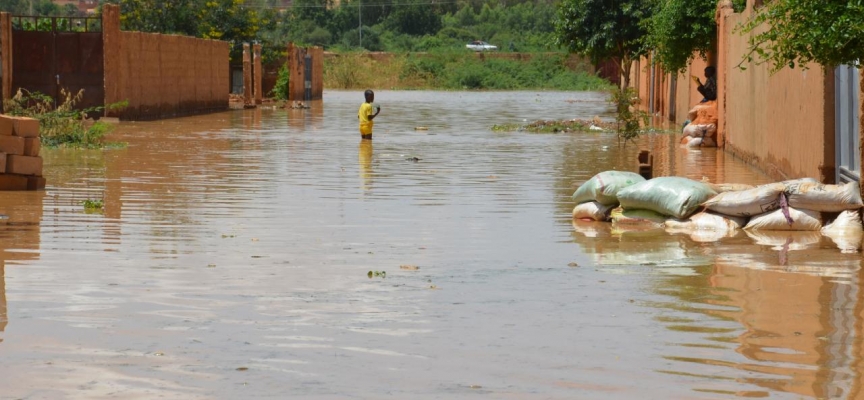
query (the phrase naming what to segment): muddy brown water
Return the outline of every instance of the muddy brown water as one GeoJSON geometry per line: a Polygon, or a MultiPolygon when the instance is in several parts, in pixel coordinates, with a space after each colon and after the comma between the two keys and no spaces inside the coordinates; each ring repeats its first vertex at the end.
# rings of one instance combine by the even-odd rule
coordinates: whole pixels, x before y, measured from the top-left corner
{"type": "Polygon", "coordinates": [[[612,134],[492,133],[491,125],[549,118],[609,116],[601,93],[475,92],[379,92],[375,96],[382,108],[372,143],[360,143],[356,120],[361,92],[326,92],[324,102],[306,110],[251,110],[161,121],[121,124],[110,139],[128,142],[128,149],[108,151],[44,151],[48,190],[34,193],[0,193],[0,239],[0,399],[170,398],[175,399],[310,398],[714,399],[739,397],[800,398],[858,398],[862,397],[862,282],[860,253],[842,253],[833,241],[818,234],[740,234],[723,238],[649,231],[620,232],[603,223],[571,222],[573,185],[605,169],[633,169],[639,148],[652,148],[659,174],[707,178],[716,182],[763,183],[769,179],[716,150],[679,150],[670,136],[654,136],[621,150],[612,134]],[[85,213],[81,201],[104,198],[104,213],[85,213]],[[385,277],[367,277],[368,271],[385,271],[385,277]]]}

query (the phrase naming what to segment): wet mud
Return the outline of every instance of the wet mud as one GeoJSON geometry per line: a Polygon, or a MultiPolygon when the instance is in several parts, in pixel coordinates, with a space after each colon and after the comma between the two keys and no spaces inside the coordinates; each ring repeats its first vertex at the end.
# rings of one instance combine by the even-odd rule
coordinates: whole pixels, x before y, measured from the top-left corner
{"type": "Polygon", "coordinates": [[[662,230],[614,230],[610,224],[573,222],[570,196],[577,184],[606,169],[634,170],[639,149],[652,149],[656,175],[677,175],[717,182],[760,184],[771,180],[716,149],[679,150],[675,136],[652,136],[621,148],[611,132],[540,134],[490,131],[491,125],[546,119],[610,117],[603,94],[541,92],[375,92],[382,109],[371,141],[360,141],[355,112],[364,98],[359,92],[329,92],[309,109],[246,110],[152,122],[122,123],[109,139],[129,143],[127,149],[106,151],[44,151],[47,191],[0,194],[0,258],[0,398],[471,398],[556,399],[769,397],[777,399],[862,397],[862,346],[861,255],[818,233],[736,234],[721,236],[668,233],[662,230]],[[93,198],[105,201],[103,212],[87,212],[80,203],[93,198]]]}

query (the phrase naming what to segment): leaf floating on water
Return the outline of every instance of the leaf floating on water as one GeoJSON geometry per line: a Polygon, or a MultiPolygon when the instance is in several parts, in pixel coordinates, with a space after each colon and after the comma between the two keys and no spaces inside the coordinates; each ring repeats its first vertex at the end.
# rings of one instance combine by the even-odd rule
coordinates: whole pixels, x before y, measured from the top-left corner
{"type": "Polygon", "coordinates": [[[373,271],[370,270],[367,274],[368,278],[370,278],[370,280],[373,276],[373,271]]]}
{"type": "Polygon", "coordinates": [[[578,263],[572,262],[567,265],[570,267],[579,267],[578,263]]]}
{"type": "Polygon", "coordinates": [[[208,264],[208,266],[206,267],[211,268],[215,268],[216,266],[216,264],[208,264]]]}
{"type": "Polygon", "coordinates": [[[400,265],[400,269],[405,270],[414,271],[419,270],[419,267],[415,265],[411,265],[405,264],[407,265],[400,265]]]}
{"type": "Polygon", "coordinates": [[[248,367],[239,367],[235,369],[238,371],[247,371],[248,369],[248,367]]]}
{"type": "Polygon", "coordinates": [[[480,385],[470,385],[469,388],[472,389],[480,389],[483,387],[480,385]]]}
{"type": "Polygon", "coordinates": [[[256,242],[258,241],[258,238],[252,238],[251,241],[256,242]]]}
{"type": "Polygon", "coordinates": [[[384,271],[372,271],[370,270],[367,274],[367,275],[370,279],[374,277],[377,277],[386,278],[386,272],[384,271]]]}

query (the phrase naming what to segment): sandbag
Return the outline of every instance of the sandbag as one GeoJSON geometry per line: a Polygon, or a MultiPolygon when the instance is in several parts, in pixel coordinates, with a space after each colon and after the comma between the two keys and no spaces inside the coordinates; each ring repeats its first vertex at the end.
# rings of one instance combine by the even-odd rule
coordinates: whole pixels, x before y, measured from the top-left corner
{"type": "Polygon", "coordinates": [[[610,216],[613,226],[620,225],[638,225],[648,227],[661,227],[669,217],[666,216],[650,210],[638,209],[627,209],[627,210],[620,208],[613,209],[610,216]]]}
{"type": "Polygon", "coordinates": [[[617,194],[620,190],[637,183],[646,181],[641,175],[632,172],[620,171],[605,171],[597,174],[578,188],[571,197],[578,204],[593,201],[595,201],[603,205],[614,205],[618,203],[617,194]]]}
{"type": "Polygon", "coordinates": [[[659,177],[630,186],[618,192],[618,199],[624,209],[640,209],[651,210],[666,215],[681,219],[685,218],[692,214],[703,202],[717,194],[706,184],[682,177],[659,177]]]}
{"type": "Polygon", "coordinates": [[[703,138],[699,137],[695,137],[690,140],[686,143],[687,147],[701,147],[703,143],[703,138]]]}
{"type": "Polygon", "coordinates": [[[692,140],[695,138],[688,136],[683,136],[680,141],[681,144],[686,145],[692,140]]]}
{"type": "Polygon", "coordinates": [[[716,135],[716,125],[712,124],[696,124],[692,123],[684,127],[683,131],[684,136],[697,137],[695,138],[706,137],[712,137],[716,135]]]}
{"type": "Polygon", "coordinates": [[[704,137],[702,140],[702,147],[717,147],[716,141],[711,137],[704,137]]]}
{"type": "Polygon", "coordinates": [[[834,221],[822,228],[822,234],[828,237],[840,249],[842,253],[855,253],[859,251],[864,237],[864,230],[859,212],[846,210],[840,213],[834,221]]]}
{"type": "Polygon", "coordinates": [[[819,212],[810,210],[799,210],[788,206],[788,212],[792,220],[791,224],[787,219],[782,209],[771,211],[752,217],[744,229],[747,230],[763,230],[786,231],[819,231],[822,226],[821,215],[819,212]]]}
{"type": "Polygon", "coordinates": [[[847,210],[840,213],[834,221],[824,226],[821,230],[823,233],[833,231],[860,231],[864,230],[864,226],[862,226],[861,216],[857,210],[853,211],[847,210]]]}
{"type": "Polygon", "coordinates": [[[732,231],[743,228],[746,224],[747,220],[743,217],[726,216],[707,211],[695,214],[686,220],[670,219],[666,221],[665,226],[674,230],[707,230],[732,231]]]}
{"type": "Polygon", "coordinates": [[[595,201],[591,201],[576,205],[573,210],[572,215],[574,219],[578,219],[598,221],[607,221],[610,210],[616,206],[612,205],[605,206],[595,201]]]}
{"type": "Polygon", "coordinates": [[[720,183],[716,184],[705,182],[705,179],[703,177],[703,183],[705,183],[714,189],[718,194],[727,192],[747,190],[755,188],[755,186],[747,184],[725,183],[720,183]]]}
{"type": "Polygon", "coordinates": [[[853,210],[861,208],[864,204],[861,199],[859,186],[857,182],[851,182],[841,185],[835,185],[816,183],[799,183],[785,183],[785,190],[790,206],[800,208],[825,212],[837,212],[845,210],[853,210]]]}
{"type": "Polygon", "coordinates": [[[710,210],[725,215],[746,217],[765,213],[779,208],[780,205],[779,196],[785,189],[785,185],[781,183],[776,183],[756,187],[748,190],[724,192],[717,195],[704,203],[703,205],[710,210]]]}

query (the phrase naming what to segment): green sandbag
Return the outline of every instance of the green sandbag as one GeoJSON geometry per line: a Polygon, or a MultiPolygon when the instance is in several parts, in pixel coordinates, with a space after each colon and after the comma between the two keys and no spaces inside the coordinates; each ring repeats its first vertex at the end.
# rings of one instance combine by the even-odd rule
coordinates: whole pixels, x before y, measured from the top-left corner
{"type": "Polygon", "coordinates": [[[630,186],[618,192],[618,199],[624,209],[646,209],[681,219],[687,218],[697,210],[701,204],[717,194],[709,185],[689,179],[680,177],[659,177],[630,186]]]}
{"type": "Polygon", "coordinates": [[[629,186],[646,181],[641,175],[635,173],[623,171],[605,171],[597,174],[576,190],[571,198],[578,204],[592,201],[596,201],[605,206],[618,204],[617,195],[619,191],[629,186]]]}

